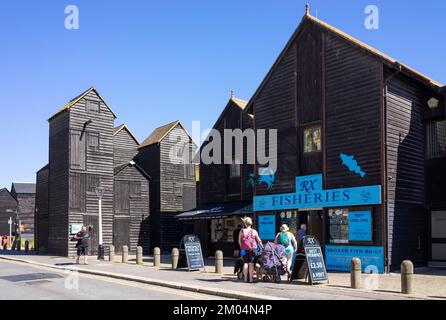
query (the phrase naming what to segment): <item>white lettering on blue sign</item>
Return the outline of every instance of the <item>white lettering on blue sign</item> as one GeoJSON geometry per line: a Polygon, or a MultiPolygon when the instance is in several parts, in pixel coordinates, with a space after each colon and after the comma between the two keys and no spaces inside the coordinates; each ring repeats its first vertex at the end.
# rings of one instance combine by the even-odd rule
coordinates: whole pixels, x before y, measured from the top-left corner
{"type": "Polygon", "coordinates": [[[371,269],[376,270],[380,273],[384,273],[384,247],[351,246],[337,246],[327,245],[325,249],[326,267],[328,271],[350,271],[350,267],[351,259],[355,257],[361,259],[362,272],[364,272],[371,269]]]}
{"type": "Polygon", "coordinates": [[[254,197],[254,211],[280,210],[293,209],[305,209],[319,207],[335,207],[361,205],[372,205],[381,204],[381,186],[377,185],[349,188],[345,188],[325,190],[322,187],[322,174],[303,176],[296,178],[296,193],[270,195],[258,196],[254,197]]]}

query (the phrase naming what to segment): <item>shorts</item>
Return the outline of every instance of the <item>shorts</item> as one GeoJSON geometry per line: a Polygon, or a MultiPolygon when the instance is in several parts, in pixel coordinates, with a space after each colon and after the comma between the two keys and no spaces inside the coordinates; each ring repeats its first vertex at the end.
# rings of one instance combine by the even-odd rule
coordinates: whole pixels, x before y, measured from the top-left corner
{"type": "Polygon", "coordinates": [[[244,255],[243,258],[244,263],[249,263],[253,264],[255,263],[256,253],[254,250],[246,250],[244,255]]]}
{"type": "Polygon", "coordinates": [[[77,248],[77,256],[79,256],[84,255],[84,256],[88,254],[88,247],[80,246],[78,247],[77,248]]]}

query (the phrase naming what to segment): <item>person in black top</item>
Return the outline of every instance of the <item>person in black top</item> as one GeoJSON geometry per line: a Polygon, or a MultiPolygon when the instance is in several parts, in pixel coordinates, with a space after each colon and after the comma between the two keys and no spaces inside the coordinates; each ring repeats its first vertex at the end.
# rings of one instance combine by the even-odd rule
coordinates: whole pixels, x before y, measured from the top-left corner
{"type": "Polygon", "coordinates": [[[237,228],[237,229],[234,230],[233,235],[234,254],[234,258],[238,258],[240,255],[239,237],[240,231],[242,229],[242,225],[240,223],[237,228]]]}
{"type": "Polygon", "coordinates": [[[83,226],[80,232],[79,232],[75,235],[73,239],[77,242],[76,246],[77,250],[77,254],[76,263],[79,264],[80,256],[84,255],[84,264],[86,265],[88,264],[87,259],[89,243],[89,235],[87,231],[87,227],[83,226]]]}

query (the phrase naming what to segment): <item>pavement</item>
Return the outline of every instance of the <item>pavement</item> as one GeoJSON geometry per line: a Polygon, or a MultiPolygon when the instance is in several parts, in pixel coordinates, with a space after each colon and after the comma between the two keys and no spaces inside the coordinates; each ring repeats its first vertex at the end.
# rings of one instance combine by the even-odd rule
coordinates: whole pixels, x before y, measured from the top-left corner
{"type": "Polygon", "coordinates": [[[70,271],[63,271],[34,265],[2,260],[0,260],[0,286],[2,289],[2,300],[212,300],[216,299],[216,297],[203,294],[177,290],[134,282],[113,279],[78,273],[70,271]]]}
{"type": "Polygon", "coordinates": [[[303,281],[283,282],[279,284],[259,282],[252,284],[246,284],[237,280],[233,273],[233,259],[225,259],[223,274],[219,275],[215,274],[214,260],[209,258],[205,260],[206,267],[203,271],[193,272],[171,269],[169,256],[162,256],[162,263],[160,268],[153,267],[153,257],[144,257],[144,265],[140,266],[135,264],[135,257],[131,256],[128,264],[121,263],[121,257],[117,256],[114,262],[99,261],[91,257],[88,265],[75,265],[73,259],[62,257],[35,255],[0,253],[0,259],[13,261],[65,271],[70,270],[75,270],[82,274],[86,274],[146,284],[226,298],[248,300],[246,299],[265,300],[275,299],[310,300],[396,300],[419,299],[446,299],[446,271],[436,269],[434,273],[430,269],[422,270],[423,274],[415,274],[415,293],[411,295],[404,295],[400,293],[400,275],[395,273],[383,275],[363,275],[363,281],[366,289],[350,289],[350,275],[346,273],[329,273],[329,283],[310,286],[303,281]]]}

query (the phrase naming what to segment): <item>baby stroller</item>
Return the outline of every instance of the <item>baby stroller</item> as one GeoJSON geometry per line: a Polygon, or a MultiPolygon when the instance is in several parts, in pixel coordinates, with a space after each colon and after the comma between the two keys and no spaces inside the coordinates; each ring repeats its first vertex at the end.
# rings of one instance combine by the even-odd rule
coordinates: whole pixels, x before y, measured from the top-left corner
{"type": "Polygon", "coordinates": [[[267,281],[279,283],[282,275],[286,274],[286,267],[287,259],[285,250],[284,246],[270,242],[265,245],[261,258],[261,272],[263,281],[267,281]]]}

